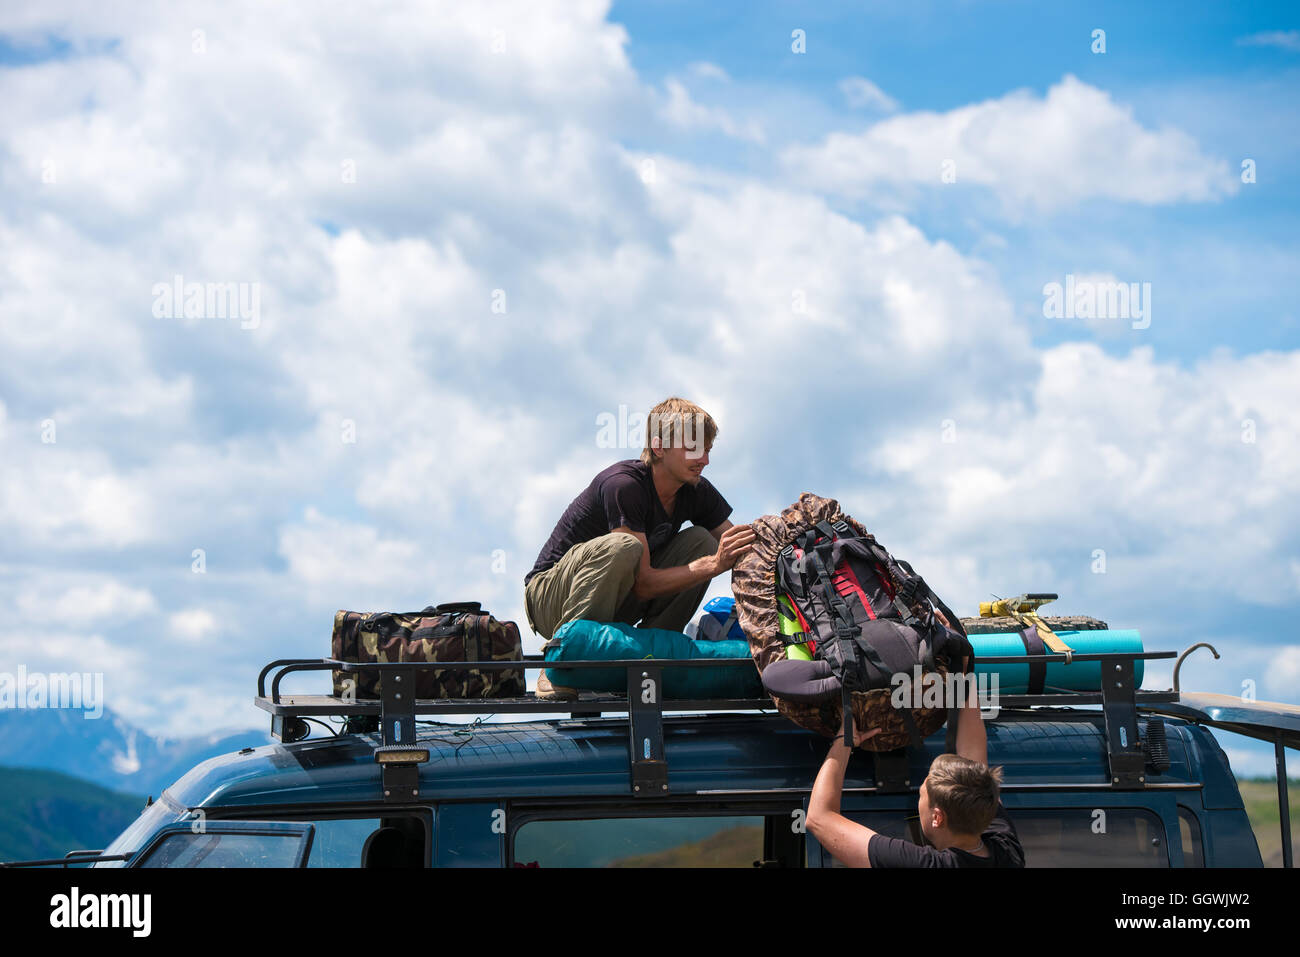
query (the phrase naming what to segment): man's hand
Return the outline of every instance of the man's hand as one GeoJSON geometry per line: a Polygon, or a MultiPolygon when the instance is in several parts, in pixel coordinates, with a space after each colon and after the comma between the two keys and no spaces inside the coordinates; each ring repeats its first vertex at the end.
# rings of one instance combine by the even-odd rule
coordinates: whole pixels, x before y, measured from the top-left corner
{"type": "Polygon", "coordinates": [[[733,568],[736,563],[752,546],[757,537],[750,524],[732,526],[722,533],[719,542],[719,547],[715,557],[715,576],[733,568]]]}
{"type": "Polygon", "coordinates": [[[882,728],[876,728],[866,731],[859,732],[855,725],[855,747],[861,747],[865,741],[881,733],[882,728]]]}
{"type": "MultiPolygon", "coordinates": [[[[881,733],[882,728],[876,728],[864,731],[858,730],[855,724],[854,733],[854,747],[857,748],[862,746],[865,741],[881,733]]],[[[844,749],[842,734],[837,734],[834,738],[832,744],[832,748],[844,749]]]]}

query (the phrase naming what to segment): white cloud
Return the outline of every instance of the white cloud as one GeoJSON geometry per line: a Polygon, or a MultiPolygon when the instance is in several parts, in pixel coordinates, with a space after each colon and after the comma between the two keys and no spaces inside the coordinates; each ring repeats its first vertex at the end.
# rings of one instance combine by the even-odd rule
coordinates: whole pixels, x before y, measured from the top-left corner
{"type": "Polygon", "coordinates": [[[840,80],[839,87],[849,107],[856,109],[864,108],[877,110],[888,113],[895,112],[899,107],[898,102],[886,94],[872,81],[860,76],[851,76],[840,80]]]}
{"type": "Polygon", "coordinates": [[[197,643],[210,636],[218,630],[218,623],[214,615],[205,608],[191,608],[169,615],[168,623],[171,633],[186,642],[197,643]]]}
{"type": "Polygon", "coordinates": [[[1144,328],[1151,322],[1154,293],[1149,282],[1143,283],[1127,278],[1123,279],[1110,272],[1082,272],[1052,277],[1044,286],[1044,316],[1088,333],[1088,338],[1095,340],[1121,339],[1135,328],[1144,328]],[[1054,312],[1048,309],[1048,299],[1055,299],[1054,312]],[[1065,304],[1068,297],[1074,298],[1067,311],[1065,304]]]}
{"type": "Polygon", "coordinates": [[[714,63],[706,61],[698,61],[689,65],[688,68],[694,75],[723,82],[730,82],[730,77],[722,67],[714,63]]]}
{"type": "Polygon", "coordinates": [[[428,574],[431,563],[422,557],[420,548],[415,542],[397,539],[384,539],[376,527],[328,518],[314,508],[307,507],[300,523],[285,526],[280,532],[280,554],[287,561],[291,578],[311,586],[387,585],[434,577],[428,574]]]}
{"type": "Polygon", "coordinates": [[[899,490],[888,499],[926,512],[925,529],[952,550],[1009,560],[1017,553],[1054,555],[1068,548],[1077,556],[1056,571],[1084,589],[1095,548],[1108,552],[1108,574],[1132,594],[1157,594],[1176,581],[1192,595],[1222,594],[1263,605],[1284,606],[1300,599],[1300,589],[1284,558],[1292,546],[1287,529],[1300,528],[1300,416],[1286,398],[1288,382],[1300,375],[1300,353],[1264,354],[1238,360],[1219,355],[1187,370],[1157,360],[1148,346],[1114,358],[1093,344],[1069,343],[1045,350],[1031,397],[995,403],[974,397],[952,409],[956,440],[945,444],[940,428],[899,427],[872,459],[899,490]],[[1269,427],[1252,442],[1243,442],[1242,418],[1250,408],[1269,427]],[[1250,569],[1249,574],[1224,574],[1233,569],[1250,569]]]}
{"type": "Polygon", "coordinates": [[[150,539],[155,530],[156,512],[152,502],[139,485],[114,472],[98,455],[61,454],[50,444],[43,460],[36,455],[21,465],[11,463],[0,470],[0,526],[26,540],[60,548],[81,547],[121,547],[150,539]]]}
{"type": "Polygon", "coordinates": [[[157,612],[157,603],[150,590],[130,587],[112,579],[104,579],[95,584],[52,589],[42,582],[30,582],[19,589],[16,598],[17,609],[24,618],[47,620],[59,625],[69,626],[128,621],[157,612]]]}
{"type": "Polygon", "coordinates": [[[1272,46],[1292,52],[1300,52],[1300,31],[1294,30],[1287,31],[1265,31],[1238,38],[1237,43],[1241,45],[1254,46],[1272,46]]]}
{"type": "Polygon", "coordinates": [[[1266,691],[1272,696],[1281,699],[1294,696],[1295,690],[1300,684],[1300,645],[1293,644],[1270,649],[1268,664],[1263,678],[1266,691]]]}
{"type": "Polygon", "coordinates": [[[1149,205],[1214,200],[1235,193],[1239,187],[1226,162],[1205,156],[1191,136],[1173,128],[1146,129],[1133,117],[1132,110],[1115,103],[1108,94],[1067,74],[1040,99],[1027,90],[944,112],[913,112],[878,122],[859,134],[833,133],[818,145],[789,147],[781,157],[786,170],[817,188],[854,197],[881,195],[902,185],[939,188],[971,183],[992,190],[1010,213],[1057,210],[1096,198],[1149,205]],[[945,183],[941,176],[947,162],[952,164],[956,182],[945,183]]]}
{"type": "Polygon", "coordinates": [[[677,79],[670,77],[664,81],[669,98],[661,108],[661,115],[671,124],[687,130],[717,130],[730,137],[760,143],[765,142],[765,133],[762,125],[758,120],[752,119],[741,121],[734,119],[729,112],[719,107],[709,107],[696,102],[682,83],[677,79]]]}
{"type": "Polygon", "coordinates": [[[23,627],[0,634],[0,659],[9,667],[24,666],[28,672],[55,672],[104,673],[104,694],[109,707],[114,696],[123,695],[130,689],[145,691],[149,685],[148,671],[149,657],[137,650],[124,648],[119,644],[106,639],[102,633],[37,631],[23,627]]]}

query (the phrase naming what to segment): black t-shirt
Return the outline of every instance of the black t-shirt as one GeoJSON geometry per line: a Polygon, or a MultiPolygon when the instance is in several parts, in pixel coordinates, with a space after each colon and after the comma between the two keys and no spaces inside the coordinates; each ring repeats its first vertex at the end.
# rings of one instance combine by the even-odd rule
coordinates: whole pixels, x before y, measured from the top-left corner
{"type": "Polygon", "coordinates": [[[573,500],[562,515],[541,551],[533,568],[525,577],[525,585],[535,575],[553,566],[575,545],[604,535],[616,528],[624,527],[646,534],[652,562],[658,552],[686,522],[709,529],[715,528],[728,518],[733,509],[707,479],[701,476],[698,485],[683,484],[677,493],[673,516],[668,516],[654,487],[651,467],[637,459],[618,462],[598,474],[584,491],[573,500]]]}
{"type": "Polygon", "coordinates": [[[971,867],[1024,867],[1024,855],[1017,833],[1000,801],[995,816],[981,836],[986,849],[990,852],[987,858],[954,848],[949,848],[941,851],[929,846],[920,846],[901,839],[875,834],[869,839],[868,854],[872,868],[948,868],[971,867]]]}

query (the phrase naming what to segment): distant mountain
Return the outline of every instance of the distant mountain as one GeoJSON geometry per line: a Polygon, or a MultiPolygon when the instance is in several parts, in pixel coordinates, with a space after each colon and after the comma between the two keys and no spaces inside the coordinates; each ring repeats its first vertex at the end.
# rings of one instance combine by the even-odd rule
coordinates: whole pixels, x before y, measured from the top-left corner
{"type": "Polygon", "coordinates": [[[0,766],[48,769],[74,775],[114,791],[157,796],[196,764],[216,755],[269,743],[268,734],[252,731],[215,731],[206,735],[177,740],[151,735],[105,709],[100,719],[86,720],[80,710],[64,709],[0,709],[0,766]]]}
{"type": "Polygon", "coordinates": [[[70,850],[102,849],[138,817],[145,807],[145,797],[114,792],[76,778],[53,771],[0,767],[0,861],[61,858],[70,850]]]}

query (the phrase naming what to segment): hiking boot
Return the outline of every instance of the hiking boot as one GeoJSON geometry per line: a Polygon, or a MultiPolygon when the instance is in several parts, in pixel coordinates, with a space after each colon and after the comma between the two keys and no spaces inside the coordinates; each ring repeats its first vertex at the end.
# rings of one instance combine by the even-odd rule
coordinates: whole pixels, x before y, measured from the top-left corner
{"type": "Polygon", "coordinates": [[[545,668],[538,671],[538,680],[535,696],[540,699],[552,700],[575,701],[579,698],[577,689],[564,686],[554,686],[547,677],[545,668]]]}

